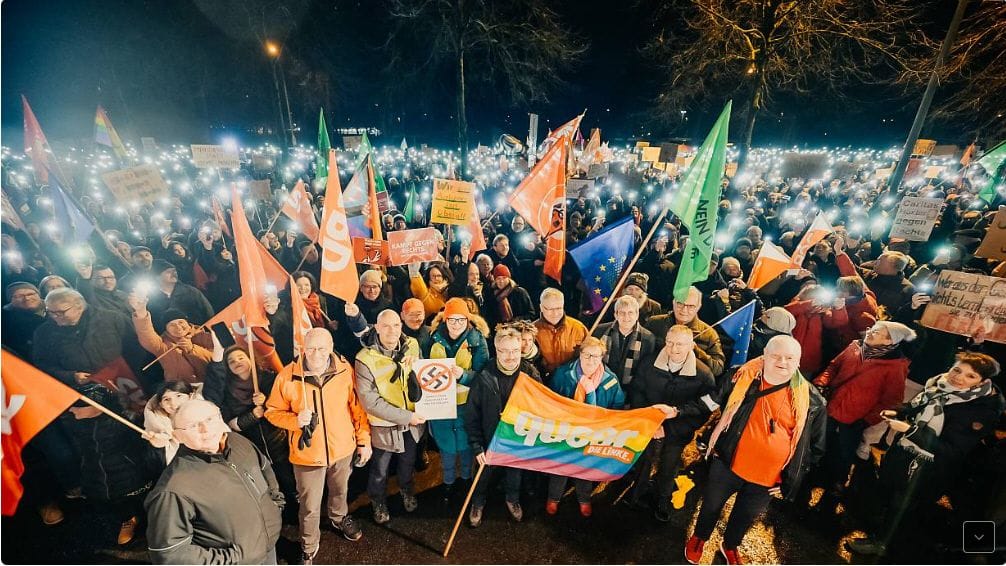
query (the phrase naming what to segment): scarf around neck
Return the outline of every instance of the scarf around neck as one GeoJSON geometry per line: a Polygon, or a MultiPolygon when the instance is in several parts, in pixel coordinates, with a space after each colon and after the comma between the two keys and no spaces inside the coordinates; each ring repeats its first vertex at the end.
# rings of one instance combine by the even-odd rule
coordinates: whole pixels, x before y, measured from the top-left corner
{"type": "Polygon", "coordinates": [[[596,369],[589,374],[584,373],[579,360],[574,363],[574,370],[579,379],[574,395],[574,399],[581,402],[585,402],[588,396],[594,393],[594,392],[600,384],[601,380],[604,375],[604,367],[603,363],[598,365],[596,369]]]}
{"type": "Polygon", "coordinates": [[[946,405],[969,402],[981,397],[993,394],[992,380],[986,379],[971,388],[962,391],[951,387],[946,372],[930,379],[923,390],[909,402],[909,412],[914,414],[909,418],[913,424],[912,428],[901,436],[897,443],[919,460],[926,462],[932,462],[934,458],[934,450],[938,444],[945,420],[944,409],[946,405]]]}
{"type": "MultiPolygon", "coordinates": [[[[325,325],[324,315],[320,305],[320,299],[316,292],[311,292],[308,297],[302,301],[307,311],[313,327],[324,327],[325,325]]],[[[296,290],[292,290],[292,292],[297,292],[296,290]]]]}
{"type": "Polygon", "coordinates": [[[622,383],[627,384],[631,382],[634,376],[633,369],[641,350],[642,344],[639,329],[640,325],[637,321],[632,330],[627,336],[621,334],[616,321],[607,331],[602,338],[606,342],[607,346],[603,359],[604,365],[613,366],[611,358],[614,349],[615,340],[621,340],[622,350],[626,352],[623,366],[622,379],[622,383]],[[624,350],[626,345],[628,350],[624,350]]]}
{"type": "Polygon", "coordinates": [[[869,345],[864,340],[861,345],[861,352],[864,360],[867,359],[881,358],[894,351],[898,348],[900,344],[894,344],[875,346],[869,345]]]}
{"type": "Polygon", "coordinates": [[[497,302],[499,318],[501,322],[510,322],[514,319],[514,314],[508,298],[509,294],[516,288],[516,283],[512,280],[508,280],[507,285],[501,289],[493,287],[494,294],[497,302]]]}

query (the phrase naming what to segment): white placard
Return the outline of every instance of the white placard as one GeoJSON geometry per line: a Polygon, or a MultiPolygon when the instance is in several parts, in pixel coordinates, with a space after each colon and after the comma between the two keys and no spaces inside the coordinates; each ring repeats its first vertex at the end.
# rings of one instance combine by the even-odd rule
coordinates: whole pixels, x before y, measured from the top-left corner
{"type": "Polygon", "coordinates": [[[221,145],[207,145],[191,144],[192,159],[194,164],[199,169],[217,168],[220,169],[236,169],[240,167],[239,157],[236,149],[229,149],[221,145]]]}
{"type": "Polygon", "coordinates": [[[413,368],[419,384],[422,389],[422,397],[415,405],[415,412],[427,420],[455,419],[457,415],[457,407],[459,391],[457,381],[453,378],[452,373],[457,366],[454,358],[422,359],[414,361],[413,368]]]}
{"type": "Polygon", "coordinates": [[[924,241],[928,240],[935,223],[939,216],[944,200],[939,198],[913,197],[904,197],[901,202],[890,233],[890,238],[902,238],[909,241],[924,241]]]}

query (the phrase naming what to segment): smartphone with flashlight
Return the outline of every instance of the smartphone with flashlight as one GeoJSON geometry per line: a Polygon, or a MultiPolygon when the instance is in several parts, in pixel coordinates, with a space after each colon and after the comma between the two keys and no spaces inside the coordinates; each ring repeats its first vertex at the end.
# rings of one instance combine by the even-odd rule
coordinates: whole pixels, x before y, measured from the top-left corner
{"type": "Polygon", "coordinates": [[[226,323],[221,322],[213,325],[212,330],[217,339],[223,348],[227,348],[236,343],[226,323]]]}

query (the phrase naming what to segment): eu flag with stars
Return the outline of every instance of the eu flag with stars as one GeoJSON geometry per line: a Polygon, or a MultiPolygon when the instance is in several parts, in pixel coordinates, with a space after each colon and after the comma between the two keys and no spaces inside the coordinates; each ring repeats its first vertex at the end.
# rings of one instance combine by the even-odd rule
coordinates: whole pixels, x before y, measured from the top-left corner
{"type": "Polygon", "coordinates": [[[625,264],[634,252],[634,224],[631,217],[626,217],[584,240],[569,250],[569,254],[578,266],[590,298],[591,313],[599,311],[612,294],[625,264]]]}
{"type": "Polygon", "coordinates": [[[49,197],[53,204],[56,223],[63,235],[65,244],[82,244],[87,242],[90,236],[95,229],[94,225],[81,210],[65,193],[63,187],[59,184],[58,177],[53,172],[49,170],[49,197]]]}
{"type": "Polygon", "coordinates": [[[755,309],[756,301],[752,300],[747,304],[712,326],[719,326],[725,334],[733,340],[734,348],[729,367],[735,367],[743,364],[747,361],[752,332],[753,320],[755,309]]]}

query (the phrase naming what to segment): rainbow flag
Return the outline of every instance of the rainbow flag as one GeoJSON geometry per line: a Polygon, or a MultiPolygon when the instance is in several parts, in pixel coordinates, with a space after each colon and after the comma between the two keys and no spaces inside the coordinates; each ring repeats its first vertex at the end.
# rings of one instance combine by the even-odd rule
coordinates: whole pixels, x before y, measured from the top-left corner
{"type": "Polygon", "coordinates": [[[95,142],[112,148],[117,157],[124,159],[127,154],[126,150],[121,140],[113,126],[104,109],[98,105],[95,121],[95,142]]]}
{"type": "Polygon", "coordinates": [[[524,375],[520,374],[486,453],[488,464],[526,469],[593,481],[612,481],[625,474],[647,446],[653,434],[664,419],[663,411],[653,408],[626,410],[610,410],[578,402],[561,396],[524,375]]]}

